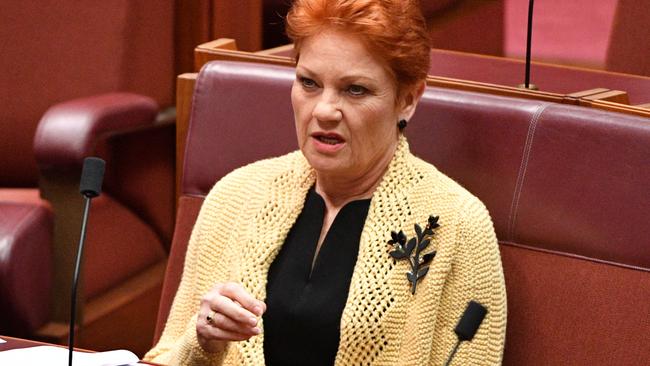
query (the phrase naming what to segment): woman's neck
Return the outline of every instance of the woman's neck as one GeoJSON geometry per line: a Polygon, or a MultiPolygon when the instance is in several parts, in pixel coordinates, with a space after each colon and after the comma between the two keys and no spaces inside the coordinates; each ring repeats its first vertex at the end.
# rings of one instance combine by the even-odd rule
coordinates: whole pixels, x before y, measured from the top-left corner
{"type": "Polygon", "coordinates": [[[371,198],[386,171],[395,152],[395,147],[392,151],[384,156],[378,163],[373,165],[369,170],[360,175],[353,176],[345,175],[330,175],[316,172],[316,191],[324,200],[328,211],[337,211],[351,201],[371,198]]]}

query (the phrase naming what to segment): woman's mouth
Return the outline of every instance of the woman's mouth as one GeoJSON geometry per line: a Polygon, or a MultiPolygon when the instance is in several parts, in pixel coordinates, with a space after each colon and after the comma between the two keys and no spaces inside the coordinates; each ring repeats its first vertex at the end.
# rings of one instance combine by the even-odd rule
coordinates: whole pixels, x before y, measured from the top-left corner
{"type": "Polygon", "coordinates": [[[335,145],[342,142],[342,140],[336,137],[324,136],[316,136],[317,139],[322,142],[327,144],[334,145],[335,145]]]}
{"type": "Polygon", "coordinates": [[[342,148],[346,140],[341,136],[335,133],[322,133],[318,132],[311,135],[315,142],[315,146],[317,150],[323,153],[333,153],[337,151],[342,148]]]}

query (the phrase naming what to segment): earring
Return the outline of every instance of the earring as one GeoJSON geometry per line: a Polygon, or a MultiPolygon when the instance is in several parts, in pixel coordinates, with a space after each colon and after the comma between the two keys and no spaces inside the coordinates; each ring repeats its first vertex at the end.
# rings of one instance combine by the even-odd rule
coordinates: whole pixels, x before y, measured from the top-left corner
{"type": "Polygon", "coordinates": [[[398,123],[397,125],[400,132],[404,130],[407,126],[408,122],[404,119],[401,119],[398,123]]]}

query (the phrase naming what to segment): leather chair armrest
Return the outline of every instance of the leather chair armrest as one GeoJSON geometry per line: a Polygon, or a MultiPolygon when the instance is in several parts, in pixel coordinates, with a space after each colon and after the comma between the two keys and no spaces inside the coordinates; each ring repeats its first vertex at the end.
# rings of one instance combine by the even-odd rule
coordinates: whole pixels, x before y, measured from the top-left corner
{"type": "Polygon", "coordinates": [[[149,126],[155,124],[158,105],[153,99],[140,95],[128,93],[112,93],[77,99],[55,105],[48,110],[39,122],[34,141],[34,150],[37,163],[41,169],[56,166],[80,166],[85,157],[92,154],[98,140],[108,134],[116,134],[149,126]]]}

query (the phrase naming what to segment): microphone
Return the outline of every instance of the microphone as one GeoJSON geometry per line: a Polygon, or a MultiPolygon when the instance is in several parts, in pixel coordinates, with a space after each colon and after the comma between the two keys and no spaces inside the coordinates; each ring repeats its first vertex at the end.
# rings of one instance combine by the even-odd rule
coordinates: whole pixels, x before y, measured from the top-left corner
{"type": "Polygon", "coordinates": [[[444,366],[448,366],[455,355],[461,342],[464,341],[471,341],[476,333],[485,316],[487,313],[487,309],[479,303],[471,300],[468,304],[464,312],[458,322],[454,330],[458,338],[458,340],[454,348],[445,362],[444,366]]]}
{"type": "Polygon", "coordinates": [[[84,161],[80,183],[80,192],[84,197],[93,198],[100,195],[105,167],[105,163],[102,159],[94,157],[89,157],[84,159],[84,161]]]}
{"type": "Polygon", "coordinates": [[[87,224],[91,200],[100,195],[105,168],[105,164],[104,160],[94,157],[89,157],[84,159],[83,167],[80,182],[80,192],[83,196],[85,201],[84,210],[82,220],[81,233],[73,278],[71,296],[71,311],[68,343],[69,353],[68,351],[69,360],[68,365],[72,366],[72,362],[74,343],[74,329],[76,314],[77,286],[79,278],[80,266],[86,234],[87,224]]]}

